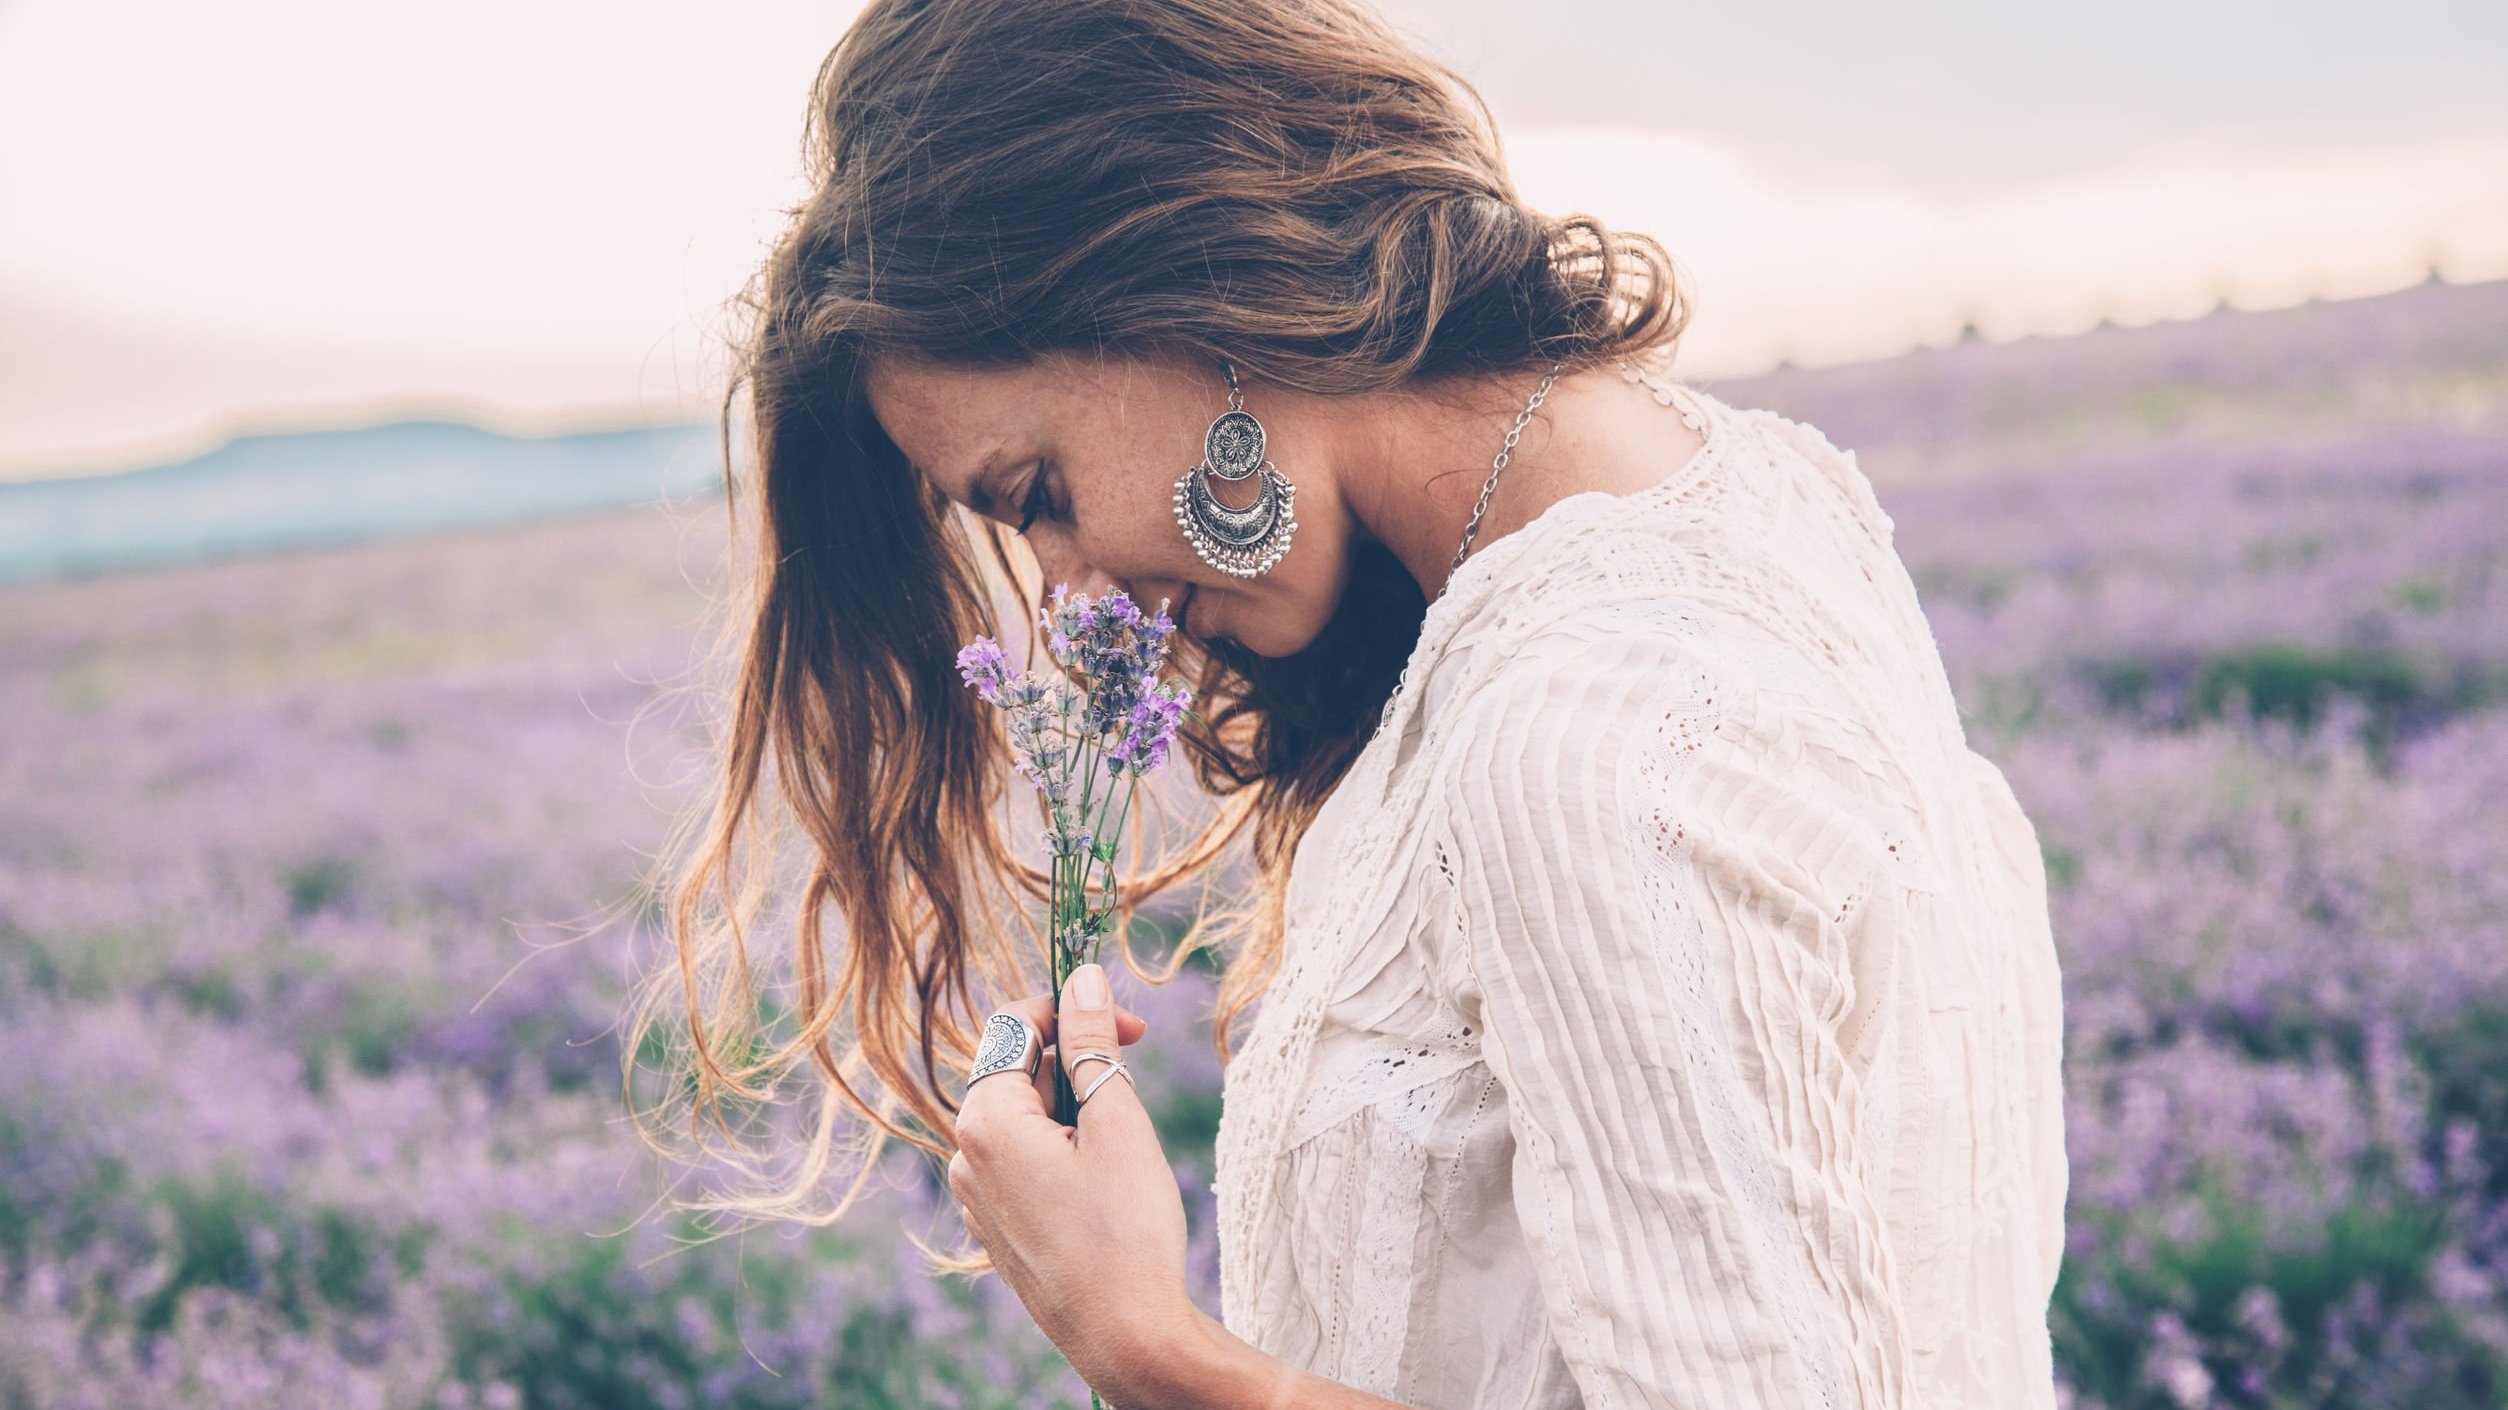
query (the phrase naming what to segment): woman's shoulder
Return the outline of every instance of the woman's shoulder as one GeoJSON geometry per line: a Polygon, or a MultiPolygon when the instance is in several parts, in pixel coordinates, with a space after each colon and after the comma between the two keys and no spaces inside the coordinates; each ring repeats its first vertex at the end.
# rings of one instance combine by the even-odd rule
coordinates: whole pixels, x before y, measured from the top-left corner
{"type": "Polygon", "coordinates": [[[1439,730],[1446,743],[1441,773],[1468,790],[1469,781],[1499,774],[1557,805],[1582,808],[1581,798],[1597,806],[1630,772],[1664,767],[1668,757],[1688,757],[1713,747],[1722,766],[1752,768],[1774,761],[1757,744],[1772,737],[1772,704],[1760,687],[1772,660],[1764,646],[1712,608],[1665,593],[1635,593],[1582,600],[1527,621],[1468,692],[1455,695],[1439,730]]]}
{"type": "Polygon", "coordinates": [[[1670,589],[1702,595],[1722,586],[1741,586],[1741,575],[1765,571],[1807,544],[1790,542],[1777,532],[1790,510],[1814,500],[1850,507],[1849,515],[1886,543],[1890,527],[1851,451],[1839,450],[1818,428],[1763,408],[1731,405],[1700,389],[1677,386],[1678,400],[1692,409],[1705,438],[1691,459],[1656,485],[1629,493],[1586,492],[1565,497],[1497,546],[1480,582],[1482,601],[1471,614],[1483,620],[1577,613],[1593,601],[1643,597],[1670,589]]]}
{"type": "Polygon", "coordinates": [[[1856,625],[1839,619],[1839,601],[1868,586],[1879,554],[1871,516],[1839,511],[1870,492],[1852,458],[1809,424],[1686,389],[1712,428],[1697,464],[1656,488],[1626,496],[1574,496],[1495,546],[1505,554],[1431,611],[1444,619],[1424,650],[1430,708],[1449,727],[1494,731],[1607,731],[1615,720],[1679,708],[1681,692],[1725,709],[1751,704],[1817,728],[1817,716],[1882,734],[1896,730],[1873,691],[1855,689],[1823,646],[1856,625]]]}
{"type": "Polygon", "coordinates": [[[1736,406],[1694,388],[1682,388],[1711,430],[1695,463],[1656,487],[1630,495],[1575,495],[1521,530],[1449,623],[1453,643],[1492,648],[1480,654],[1519,672],[1588,669],[1597,658],[1580,654],[1603,641],[1630,637],[1719,653],[1736,665],[1815,697],[1838,690],[1805,651],[1847,629],[1875,582],[1896,566],[1891,524],[1851,451],[1840,449],[1817,427],[1764,408],[1736,406]]]}
{"type": "Polygon", "coordinates": [[[1455,696],[1443,727],[1449,777],[1499,770],[1521,775],[1556,793],[1601,790],[1631,776],[1698,770],[1790,794],[1854,797],[1860,810],[1897,827],[1907,806],[1886,783],[1896,772],[1893,750],[1913,726],[1848,693],[1837,675],[1809,656],[1797,635],[1773,629],[1746,607],[1659,589],[1599,595],[1565,603],[1526,621],[1469,692],[1455,696]]]}
{"type": "MultiPolygon", "coordinates": [[[[1739,621],[1669,600],[1631,598],[1565,614],[1499,668],[1454,712],[1431,806],[1439,827],[1485,837],[1547,838],[1564,826],[1583,841],[1565,853],[1532,848],[1523,858],[1481,857],[1478,864],[1616,868],[1611,857],[1584,855],[1587,844],[1642,857],[1679,852],[1733,886],[1773,886],[1812,914],[1844,921],[1888,883],[1918,891],[1940,891],[1921,800],[1899,788],[1887,738],[1831,704],[1824,683],[1785,647],[1739,621]]],[[[1840,930],[1814,937],[1825,948],[1841,942],[1840,930]]]]}

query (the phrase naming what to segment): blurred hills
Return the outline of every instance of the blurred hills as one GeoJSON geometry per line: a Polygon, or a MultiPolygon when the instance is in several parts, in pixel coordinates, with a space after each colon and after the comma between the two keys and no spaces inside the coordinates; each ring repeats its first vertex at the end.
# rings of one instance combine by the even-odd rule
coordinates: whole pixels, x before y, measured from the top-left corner
{"type": "Polygon", "coordinates": [[[357,428],[242,436],[209,453],[177,463],[105,475],[0,484],[0,583],[79,575],[602,511],[666,499],[677,501],[720,491],[718,434],[711,425],[677,425],[524,437],[457,422],[414,420],[357,428]]]}

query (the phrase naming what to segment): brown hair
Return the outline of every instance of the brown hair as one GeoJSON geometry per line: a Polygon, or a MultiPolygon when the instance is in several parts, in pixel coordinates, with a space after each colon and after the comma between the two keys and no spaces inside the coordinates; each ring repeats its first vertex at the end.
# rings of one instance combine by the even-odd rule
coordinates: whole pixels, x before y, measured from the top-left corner
{"type": "MultiPolygon", "coordinates": [[[[1470,85],[1345,0],[875,0],[820,67],[804,146],[813,186],[745,297],[751,321],[723,414],[727,466],[742,392],[751,417],[755,494],[729,506],[755,542],[726,621],[719,788],[674,838],[668,915],[677,963],[649,976],[630,1015],[629,1097],[648,1136],[679,1128],[746,1178],[688,1205],[819,1223],[841,1215],[863,1186],[828,1197],[837,1134],[860,1136],[859,1177],[892,1137],[944,1156],[982,1007],[1045,986],[1033,915],[1050,877],[1004,841],[1006,757],[996,720],[954,674],[954,653],[975,632],[998,632],[986,566],[1017,582],[1025,555],[1003,528],[954,509],[888,442],[864,401],[864,373],[882,355],[997,367],[1056,352],[1192,356],[1311,394],[1346,394],[1635,355],[1676,341],[1689,314],[1671,257],[1650,237],[1529,210],[1514,192],[1487,107],[1470,85]],[[767,1139],[782,1081],[816,1075],[798,1162],[767,1139]],[[773,904],[784,911],[789,969],[746,944],[773,904]],[[822,930],[832,903],[845,929],[834,956],[822,930]]],[[[1189,846],[1124,881],[1128,906],[1208,864],[1249,826],[1258,901],[1191,939],[1229,948],[1215,1041],[1272,976],[1281,950],[1280,896],[1294,842],[1359,750],[1417,637],[1423,596],[1389,551],[1361,544],[1346,595],[1317,641],[1287,659],[1175,637],[1199,712],[1180,743],[1219,808],[1189,846]]]]}

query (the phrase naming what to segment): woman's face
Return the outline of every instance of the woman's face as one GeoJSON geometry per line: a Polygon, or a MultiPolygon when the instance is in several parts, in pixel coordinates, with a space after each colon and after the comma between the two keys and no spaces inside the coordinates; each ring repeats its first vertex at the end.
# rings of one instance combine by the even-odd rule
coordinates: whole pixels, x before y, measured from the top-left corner
{"type": "MultiPolygon", "coordinates": [[[[1351,521],[1332,485],[1324,400],[1248,388],[1247,408],[1265,424],[1275,464],[1298,487],[1294,544],[1269,572],[1252,579],[1229,576],[1201,561],[1175,521],[1171,498],[1176,478],[1201,459],[1204,432],[1228,404],[1221,372],[1137,360],[1053,355],[1013,368],[970,369],[891,359],[873,367],[867,389],[874,417],[914,468],[960,505],[1021,531],[1043,570],[1044,583],[1097,594],[1121,586],[1148,612],[1165,599],[1180,629],[1201,640],[1227,638],[1264,657],[1293,654],[1319,636],[1346,586],[1351,521]]],[[[1254,484],[1214,482],[1214,492],[1231,505],[1252,503],[1254,484]]]]}

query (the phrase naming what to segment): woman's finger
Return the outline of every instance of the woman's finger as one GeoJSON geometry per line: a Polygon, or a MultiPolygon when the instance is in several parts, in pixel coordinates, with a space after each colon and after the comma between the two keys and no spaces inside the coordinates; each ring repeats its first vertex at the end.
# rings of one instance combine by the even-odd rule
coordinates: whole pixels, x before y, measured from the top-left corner
{"type": "Polygon", "coordinates": [[[1077,968],[1064,987],[1058,1017],[1058,1049],[1061,1065],[1075,1093],[1095,1091],[1082,1108],[1078,1130],[1084,1143],[1093,1132],[1106,1132],[1127,1140],[1153,1134],[1154,1128],[1130,1081],[1128,1071],[1100,1081],[1112,1068],[1102,1061],[1078,1061],[1091,1052],[1121,1056],[1119,1007],[1113,1004],[1103,967],[1092,963],[1077,968]]]}
{"type": "MultiPolygon", "coordinates": [[[[1038,1029],[1041,1043],[1049,1048],[1057,1045],[1057,1010],[1055,997],[1050,994],[1036,994],[1001,1004],[997,1010],[1024,1018],[1038,1029]]],[[[1114,1007],[1119,1043],[1127,1045],[1140,1041],[1146,1034],[1147,1020],[1117,1003],[1114,1007]]]]}
{"type": "MultiPolygon", "coordinates": [[[[1045,1048],[1033,1081],[1021,1082],[1006,1072],[970,1084],[956,1122],[962,1134],[973,1115],[979,1121],[1003,1118],[1018,1120],[1041,1115],[1050,1120],[1054,1072],[1052,1055],[1058,1047],[1057,1018],[1051,995],[1040,994],[1005,1003],[998,1010],[1024,1019],[1038,1030],[1038,1042],[1045,1048]],[[1024,1095],[1013,1097],[998,1091],[1004,1088],[1021,1089],[1024,1095]]],[[[1093,1015],[1101,1032],[1110,1027],[1123,1044],[1137,1041],[1146,1033],[1146,1020],[1119,1005],[1111,1006],[1111,1019],[1105,1011],[1093,1015]]],[[[1111,1051],[1120,1044],[1101,1044],[1111,1051]]]]}
{"type": "MultiPolygon", "coordinates": [[[[973,1133],[1037,1117],[1050,1118],[1050,1106],[1023,1070],[1005,1069],[974,1080],[968,1085],[956,1119],[957,1143],[962,1150],[971,1150],[981,1138],[973,1133]]],[[[1022,1011],[1022,1005],[1006,1005],[999,1011],[1019,1015],[1040,1031],[1038,1041],[1043,1052],[1049,1052],[1050,1030],[1022,1011]]],[[[1041,1051],[1037,1071],[1044,1074],[1047,1060],[1041,1051]]]]}

